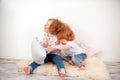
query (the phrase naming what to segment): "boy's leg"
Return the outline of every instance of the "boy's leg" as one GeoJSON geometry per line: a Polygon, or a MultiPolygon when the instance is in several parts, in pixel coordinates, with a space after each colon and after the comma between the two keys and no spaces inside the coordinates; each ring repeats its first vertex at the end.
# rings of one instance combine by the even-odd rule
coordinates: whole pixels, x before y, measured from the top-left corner
{"type": "Polygon", "coordinates": [[[63,77],[67,74],[66,73],[63,61],[61,57],[62,56],[55,55],[52,60],[57,66],[58,70],[60,76],[63,77]]]}
{"type": "Polygon", "coordinates": [[[72,56],[66,56],[62,59],[64,60],[70,64],[70,65],[74,66],[75,65],[73,61],[72,60],[72,56]]]}
{"type": "Polygon", "coordinates": [[[86,54],[82,53],[80,54],[79,54],[72,56],[72,59],[75,64],[81,69],[79,70],[84,70],[85,68],[86,67],[82,64],[82,60],[83,62],[86,58],[87,57],[86,54]]]}
{"type": "Polygon", "coordinates": [[[72,61],[79,67],[82,66],[81,62],[83,61],[81,56],[78,54],[77,55],[73,55],[72,57],[72,61]]]}
{"type": "Polygon", "coordinates": [[[62,59],[65,60],[66,62],[70,62],[68,61],[72,60],[72,56],[66,56],[62,59]]]}

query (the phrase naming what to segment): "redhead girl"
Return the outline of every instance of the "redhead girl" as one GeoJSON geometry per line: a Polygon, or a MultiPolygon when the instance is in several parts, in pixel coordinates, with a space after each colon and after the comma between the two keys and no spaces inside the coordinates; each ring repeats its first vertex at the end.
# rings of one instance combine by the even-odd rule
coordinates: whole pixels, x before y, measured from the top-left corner
{"type": "MultiPolygon", "coordinates": [[[[42,46],[47,49],[48,49],[47,51],[46,49],[47,55],[44,61],[44,63],[50,62],[54,62],[52,63],[56,64],[58,71],[58,72],[60,76],[60,77],[64,77],[66,74],[65,68],[61,57],[59,54],[60,52],[60,50],[52,50],[51,52],[47,52],[49,49],[49,48],[51,45],[55,45],[59,44],[59,41],[57,39],[57,34],[63,29],[64,23],[63,23],[57,19],[52,18],[48,19],[47,23],[45,25],[44,30],[45,32],[44,41],[42,42],[42,46]]],[[[32,73],[37,67],[41,65],[41,64],[38,63],[34,61],[29,65],[24,67],[24,71],[26,75],[28,75],[32,73]]]]}

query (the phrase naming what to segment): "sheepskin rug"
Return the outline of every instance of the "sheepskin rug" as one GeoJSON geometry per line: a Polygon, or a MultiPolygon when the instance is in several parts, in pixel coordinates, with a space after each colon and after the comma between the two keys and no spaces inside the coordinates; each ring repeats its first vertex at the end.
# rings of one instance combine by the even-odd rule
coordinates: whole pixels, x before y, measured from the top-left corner
{"type": "MultiPolygon", "coordinates": [[[[64,62],[67,74],[67,76],[72,76],[70,77],[74,76],[79,77],[79,76],[83,76],[91,78],[94,80],[111,80],[110,77],[110,76],[107,69],[105,64],[99,59],[96,57],[91,57],[87,58],[84,62],[85,66],[86,66],[86,70],[82,71],[78,71],[77,69],[79,68],[76,66],[72,66],[70,65],[66,62],[64,62]]],[[[49,62],[50,63],[44,64],[36,68],[33,73],[37,73],[38,74],[47,76],[48,75],[52,75],[50,76],[55,75],[53,76],[58,75],[57,69],[55,64],[53,64],[49,62]]],[[[23,60],[21,61],[17,64],[19,69],[23,71],[23,67],[30,64],[32,61],[33,60],[23,60]]]]}

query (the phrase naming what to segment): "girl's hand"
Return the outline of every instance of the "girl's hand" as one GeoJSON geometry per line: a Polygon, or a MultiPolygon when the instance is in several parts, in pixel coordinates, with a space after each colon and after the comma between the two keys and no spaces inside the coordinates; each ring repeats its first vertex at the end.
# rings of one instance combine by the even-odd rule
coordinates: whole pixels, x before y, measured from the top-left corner
{"type": "Polygon", "coordinates": [[[48,54],[52,51],[49,49],[47,49],[46,52],[48,54]]]}
{"type": "Polygon", "coordinates": [[[48,48],[46,51],[48,55],[50,53],[55,50],[53,48],[48,48]]]}

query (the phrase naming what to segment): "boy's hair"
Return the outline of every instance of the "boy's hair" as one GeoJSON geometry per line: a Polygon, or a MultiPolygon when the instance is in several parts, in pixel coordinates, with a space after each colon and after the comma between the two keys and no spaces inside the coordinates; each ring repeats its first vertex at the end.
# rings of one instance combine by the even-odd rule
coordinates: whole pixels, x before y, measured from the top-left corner
{"type": "Polygon", "coordinates": [[[75,39],[75,36],[73,32],[70,27],[66,24],[57,19],[53,18],[49,18],[51,19],[48,19],[48,21],[52,21],[52,22],[49,28],[49,32],[53,35],[56,35],[58,39],[58,40],[65,39],[69,41],[71,41],[75,39]]]}
{"type": "Polygon", "coordinates": [[[75,36],[73,32],[70,27],[66,25],[66,27],[65,25],[62,31],[61,31],[57,34],[58,40],[64,39],[68,41],[71,41],[75,39],[75,36]]]}

